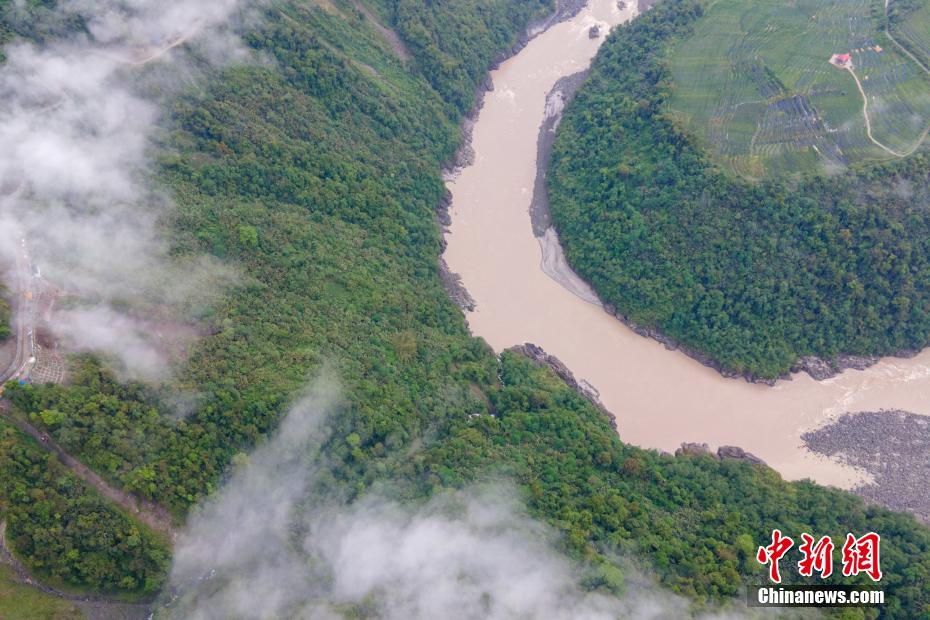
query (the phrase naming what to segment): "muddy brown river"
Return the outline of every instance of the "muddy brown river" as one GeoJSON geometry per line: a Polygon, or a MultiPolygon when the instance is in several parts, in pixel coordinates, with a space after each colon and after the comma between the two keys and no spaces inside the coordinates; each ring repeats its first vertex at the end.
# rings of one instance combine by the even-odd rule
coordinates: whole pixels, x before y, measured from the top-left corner
{"type": "Polygon", "coordinates": [[[930,415],[930,349],[911,359],[886,359],[864,371],[849,370],[832,379],[818,382],[801,373],[772,387],[724,377],[679,352],[666,350],[661,344],[638,335],[604,311],[585,285],[566,273],[554,230],[537,239],[533,232],[529,212],[537,166],[537,136],[545,114],[546,97],[558,79],[586,68],[604,37],[589,39],[589,26],[599,23],[602,31],[633,17],[635,7],[619,10],[615,0],[594,0],[577,17],[552,27],[491,74],[494,90],[488,93],[473,131],[474,163],[448,182],[453,198],[445,259],[477,303],[474,311],[466,314],[472,333],[485,339],[497,352],[523,342],[533,342],[560,359],[580,378],[598,390],[602,403],[615,415],[622,440],[646,448],[674,451],[684,441],[739,446],[761,458],[788,479],[812,478],[820,483],[848,488],[867,478],[867,474],[806,450],[799,435],[825,424],[843,412],[892,408],[930,415]],[[543,271],[543,264],[550,273],[560,273],[561,283],[543,271]]]}

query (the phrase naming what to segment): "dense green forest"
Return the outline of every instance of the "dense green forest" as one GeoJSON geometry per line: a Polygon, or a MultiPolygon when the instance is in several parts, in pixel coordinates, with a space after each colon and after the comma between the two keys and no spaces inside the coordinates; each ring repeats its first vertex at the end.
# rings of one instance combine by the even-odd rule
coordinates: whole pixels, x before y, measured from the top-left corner
{"type": "MultiPolygon", "coordinates": [[[[58,0],[0,0],[0,47],[18,39],[41,44],[83,29],[83,25],[80,19],[74,15],[66,16],[56,10],[58,0]]],[[[5,61],[5,52],[0,48],[0,62],[5,61]]]]}
{"type": "Polygon", "coordinates": [[[407,44],[420,72],[443,99],[453,107],[453,114],[467,112],[474,104],[476,86],[485,76],[489,61],[514,45],[514,24],[525,25],[532,18],[550,12],[554,3],[550,0],[523,0],[516,2],[442,3],[424,2],[420,0],[378,0],[377,3],[391,19],[391,25],[407,44]]]}
{"type": "Polygon", "coordinates": [[[800,356],[814,355],[829,359],[841,354],[878,355],[925,347],[930,336],[930,221],[927,190],[930,185],[930,159],[924,150],[902,161],[849,169],[829,178],[812,172],[751,183],[722,171],[670,118],[666,104],[671,85],[665,51],[673,40],[688,36],[703,13],[702,1],[672,0],[611,35],[594,64],[590,79],[566,112],[551,159],[550,189],[554,219],[572,265],[605,299],[635,323],[656,328],[730,369],[771,379],[787,372],[800,356]]]}
{"type": "Polygon", "coordinates": [[[241,284],[204,318],[205,334],[168,390],[118,382],[92,358],[75,358],[69,386],[8,386],[14,406],[108,479],[183,514],[220,484],[229,462],[267,437],[302,386],[326,364],[340,377],[345,403],[331,421],[332,435],[323,447],[328,467],[319,484],[351,501],[375,485],[406,501],[421,502],[440,490],[491,479],[514,479],[533,514],[561,531],[565,552],[594,569],[587,586],[618,589],[617,551],[643,562],[671,589],[709,605],[738,595],[741,584],[765,578],[751,556],[773,527],[839,535],[849,531],[881,531],[888,617],[930,617],[930,531],[910,517],[867,506],[851,495],[805,483],[786,483],[769,468],[700,456],[676,458],[625,446],[605,415],[550,372],[511,352],[498,359],[483,341],[469,336],[462,315],[439,284],[437,257],[441,242],[434,209],[445,193],[438,172],[459,141],[458,124],[487,65],[515,40],[526,20],[541,10],[539,2],[465,0],[453,3],[411,2],[373,6],[408,41],[416,66],[402,60],[351,3],[336,1],[327,9],[296,2],[270,5],[244,40],[277,62],[226,68],[173,106],[158,169],[158,180],[173,193],[178,207],[172,233],[177,253],[210,252],[241,270],[241,284]],[[179,417],[165,394],[185,390],[198,396],[193,411],[179,417]],[[443,74],[432,67],[446,55],[465,63],[461,71],[443,74]]]}
{"type": "Polygon", "coordinates": [[[121,513],[61,465],[57,460],[11,426],[0,422],[0,509],[7,524],[7,539],[23,561],[36,575],[50,583],[89,587],[97,590],[153,594],[161,585],[170,555],[166,541],[160,539],[147,528],[121,513]]]}

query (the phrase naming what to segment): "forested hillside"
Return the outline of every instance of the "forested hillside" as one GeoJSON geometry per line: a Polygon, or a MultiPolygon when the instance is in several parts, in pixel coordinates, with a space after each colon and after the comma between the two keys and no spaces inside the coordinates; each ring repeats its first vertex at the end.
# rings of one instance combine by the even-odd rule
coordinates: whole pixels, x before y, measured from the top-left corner
{"type": "MultiPolygon", "coordinates": [[[[0,0],[0,46],[19,40],[31,41],[42,44],[84,28],[81,20],[71,16],[64,16],[56,10],[57,0],[0,0]]],[[[5,52],[0,48],[0,61],[5,60],[5,52]]]]}
{"type": "Polygon", "coordinates": [[[622,314],[642,326],[655,327],[727,368],[765,378],[779,377],[802,356],[881,355],[923,348],[930,339],[930,221],[927,208],[930,167],[926,150],[890,163],[852,167],[841,174],[823,176],[817,168],[751,183],[717,167],[689,134],[673,122],[667,106],[672,83],[665,52],[673,42],[692,35],[694,24],[704,16],[704,2],[673,0],[612,35],[596,61],[590,80],[566,112],[551,162],[550,187],[554,219],[572,265],[622,314]]]}
{"type": "Polygon", "coordinates": [[[160,539],[146,527],[122,514],[28,438],[9,425],[0,422],[0,506],[7,528],[6,537],[25,564],[47,583],[54,586],[76,586],[109,592],[126,592],[152,595],[161,585],[169,558],[167,541],[160,539]]]}
{"type": "Polygon", "coordinates": [[[458,4],[425,3],[419,0],[376,0],[396,31],[407,44],[420,72],[441,97],[452,107],[452,115],[457,116],[469,110],[474,105],[476,85],[484,79],[489,61],[514,45],[515,24],[526,25],[532,17],[540,17],[552,11],[554,3],[550,0],[523,0],[516,2],[482,2],[474,4],[466,2],[458,4]]]}
{"type": "MultiPolygon", "coordinates": [[[[854,496],[804,483],[785,483],[771,470],[737,461],[661,455],[623,445],[606,416],[549,371],[512,352],[499,358],[481,341],[469,336],[461,313],[443,290],[438,276],[439,230],[434,213],[445,192],[438,171],[459,144],[458,125],[489,62],[515,42],[526,20],[547,8],[534,1],[490,0],[385,3],[368,7],[404,37],[413,61],[403,61],[385,37],[349,2],[281,2],[268,5],[243,38],[250,47],[275,61],[227,67],[174,103],[158,159],[158,180],[178,204],[171,234],[178,253],[208,252],[240,270],[239,286],[203,319],[204,335],[168,390],[119,382],[92,357],[75,358],[70,386],[8,386],[7,395],[21,412],[110,481],[160,503],[182,516],[220,484],[231,463],[266,438],[307,380],[327,364],[340,381],[345,403],[329,422],[333,433],[324,446],[322,490],[352,502],[374,487],[401,500],[419,504],[442,490],[488,480],[513,480],[532,513],[562,533],[562,549],[587,567],[586,587],[617,593],[623,588],[616,553],[644,563],[671,589],[709,605],[738,595],[741,584],[764,578],[752,555],[773,527],[839,536],[847,531],[881,530],[889,614],[919,618],[930,606],[930,531],[909,517],[866,506],[854,496]],[[180,391],[196,394],[193,411],[178,412],[165,394],[180,391]]],[[[44,493],[44,483],[25,478],[29,493],[44,493]]]]}

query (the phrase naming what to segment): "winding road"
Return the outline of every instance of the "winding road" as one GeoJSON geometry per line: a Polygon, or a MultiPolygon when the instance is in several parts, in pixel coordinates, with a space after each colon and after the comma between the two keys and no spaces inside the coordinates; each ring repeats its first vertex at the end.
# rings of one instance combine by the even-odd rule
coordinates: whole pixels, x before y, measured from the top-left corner
{"type": "MultiPolygon", "coordinates": [[[[909,156],[917,150],[930,133],[930,124],[928,124],[909,149],[902,153],[894,150],[878,141],[873,135],[868,110],[868,98],[860,81],[852,65],[848,64],[844,67],[851,74],[863,99],[863,115],[865,123],[867,136],[871,142],[893,156],[901,158],[909,156]]],[[[890,0],[885,0],[884,4],[885,26],[885,34],[898,50],[920,67],[930,77],[930,69],[901,44],[897,40],[891,33],[889,14],[890,0]]]]}
{"type": "Polygon", "coordinates": [[[885,27],[885,34],[900,51],[907,56],[919,66],[930,76],[930,69],[929,69],[907,49],[897,41],[891,33],[889,13],[890,0],[885,0],[884,5],[885,27]]]}
{"type": "MultiPolygon", "coordinates": [[[[86,483],[130,515],[164,537],[173,545],[177,535],[174,518],[164,507],[111,485],[93,470],[71,455],[48,435],[17,414],[7,401],[0,399],[0,418],[34,439],[41,448],[56,456],[61,463],[86,483]]],[[[24,232],[20,230],[16,236],[15,268],[9,282],[13,307],[12,315],[15,343],[14,353],[8,365],[0,371],[0,398],[2,398],[3,384],[10,380],[24,377],[27,373],[29,365],[35,363],[35,329],[37,312],[38,276],[33,269],[24,232]]],[[[49,594],[74,601],[95,601],[107,604],[114,603],[104,596],[73,595],[51,588],[35,580],[5,545],[6,522],[0,521],[0,560],[12,565],[19,581],[37,588],[49,594]]],[[[164,45],[139,57],[117,57],[118,61],[128,65],[141,66],[160,59],[171,50],[182,45],[199,32],[201,26],[195,23],[186,33],[178,36],[164,45]]],[[[25,190],[22,182],[18,187],[0,198],[0,204],[13,202],[25,190]]],[[[52,109],[61,103],[55,102],[52,109]]]]}
{"type": "MultiPolygon", "coordinates": [[[[15,273],[11,283],[15,348],[14,354],[8,366],[0,372],[0,395],[4,383],[22,375],[28,364],[34,360],[35,295],[34,279],[25,239],[21,232],[17,236],[19,240],[16,250],[15,273]]],[[[14,200],[22,191],[22,184],[8,196],[4,200],[14,200]]]]}

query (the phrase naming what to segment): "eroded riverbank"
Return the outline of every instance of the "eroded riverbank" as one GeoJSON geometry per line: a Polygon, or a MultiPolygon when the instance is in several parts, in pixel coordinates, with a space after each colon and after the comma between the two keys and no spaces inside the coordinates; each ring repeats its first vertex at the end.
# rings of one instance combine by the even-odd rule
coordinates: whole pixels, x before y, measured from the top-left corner
{"type": "Polygon", "coordinates": [[[546,227],[535,234],[529,210],[537,183],[537,151],[541,127],[559,103],[548,97],[559,80],[585,70],[603,38],[589,39],[589,27],[599,24],[602,33],[633,16],[636,7],[619,7],[615,0],[593,0],[588,7],[570,20],[552,26],[490,75],[494,90],[487,93],[479,116],[471,129],[473,162],[447,183],[452,195],[445,260],[472,297],[474,309],[466,312],[472,332],[486,339],[497,352],[528,341],[537,344],[563,362],[580,381],[595,387],[604,406],[615,415],[621,437],[629,443],[673,452],[683,442],[707,443],[714,449],[722,445],[736,445],[758,456],[790,479],[806,478],[847,488],[870,481],[866,471],[805,449],[801,434],[819,428],[849,410],[899,409],[930,415],[930,351],[909,359],[884,359],[863,371],[848,371],[819,383],[804,373],[770,387],[727,378],[685,355],[634,333],[590,298],[560,275],[571,275],[553,231],[546,227]]]}

